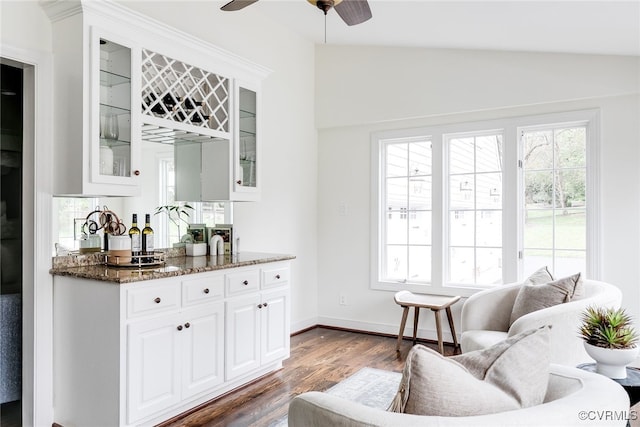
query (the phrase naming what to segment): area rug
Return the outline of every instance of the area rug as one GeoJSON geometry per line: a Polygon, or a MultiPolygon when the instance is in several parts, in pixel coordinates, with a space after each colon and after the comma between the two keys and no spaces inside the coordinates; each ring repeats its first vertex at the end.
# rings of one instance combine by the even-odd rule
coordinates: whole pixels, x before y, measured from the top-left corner
{"type": "MultiPolygon", "coordinates": [[[[366,367],[361,369],[354,374],[325,391],[327,393],[367,406],[384,410],[389,406],[395,395],[398,389],[402,374],[395,372],[366,367]]],[[[287,426],[287,416],[272,424],[270,427],[283,427],[287,426]]]]}

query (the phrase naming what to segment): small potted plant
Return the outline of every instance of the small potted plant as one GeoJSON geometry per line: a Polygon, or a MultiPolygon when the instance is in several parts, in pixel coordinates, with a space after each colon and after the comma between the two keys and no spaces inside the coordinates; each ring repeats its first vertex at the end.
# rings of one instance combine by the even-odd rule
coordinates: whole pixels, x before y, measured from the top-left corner
{"type": "Polygon", "coordinates": [[[635,360],[640,350],[638,346],[638,336],[634,327],[631,316],[627,314],[623,308],[588,307],[583,313],[580,329],[580,335],[584,342],[585,350],[596,362],[596,372],[614,379],[622,379],[627,377],[626,366],[635,360]]]}
{"type": "Polygon", "coordinates": [[[193,211],[193,207],[186,203],[182,204],[178,203],[172,205],[166,205],[157,207],[154,215],[165,213],[170,221],[177,227],[180,240],[180,242],[173,245],[173,247],[184,247],[183,237],[185,237],[181,232],[181,221],[188,226],[189,222],[183,217],[190,217],[190,211],[193,211]]]}

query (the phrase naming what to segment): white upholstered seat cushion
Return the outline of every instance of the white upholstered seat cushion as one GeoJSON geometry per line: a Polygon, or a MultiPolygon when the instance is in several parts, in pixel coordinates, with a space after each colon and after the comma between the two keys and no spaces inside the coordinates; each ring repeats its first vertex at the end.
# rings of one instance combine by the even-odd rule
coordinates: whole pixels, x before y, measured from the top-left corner
{"type": "Polygon", "coordinates": [[[463,333],[461,337],[461,348],[463,348],[465,352],[480,350],[490,347],[495,344],[508,338],[508,332],[485,330],[470,330],[463,333]]]}
{"type": "Polygon", "coordinates": [[[512,309],[522,283],[506,284],[479,292],[468,298],[463,305],[460,324],[462,352],[478,350],[482,343],[488,346],[493,345],[501,332],[511,336],[528,329],[532,329],[546,325],[552,325],[551,340],[551,362],[572,366],[593,361],[586,353],[582,340],[577,333],[582,313],[586,307],[593,305],[616,308],[621,306],[622,292],[615,286],[608,283],[586,279],[584,283],[584,297],[576,300],[535,311],[522,316],[509,326],[512,309]]]}

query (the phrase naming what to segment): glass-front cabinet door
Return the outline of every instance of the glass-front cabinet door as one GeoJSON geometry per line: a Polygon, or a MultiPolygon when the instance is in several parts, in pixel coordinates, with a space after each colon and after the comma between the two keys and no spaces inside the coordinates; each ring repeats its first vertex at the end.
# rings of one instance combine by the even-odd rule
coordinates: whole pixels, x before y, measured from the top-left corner
{"type": "Polygon", "coordinates": [[[259,196],[259,147],[259,92],[255,86],[239,83],[236,92],[237,107],[236,118],[237,122],[236,143],[234,154],[234,191],[238,200],[257,200],[259,196]]]}
{"type": "Polygon", "coordinates": [[[93,182],[127,185],[137,185],[137,179],[140,174],[139,163],[139,133],[138,116],[134,110],[139,105],[139,82],[133,79],[135,66],[139,68],[139,55],[134,55],[131,44],[92,26],[92,64],[98,69],[91,75],[96,77],[92,82],[94,106],[98,103],[93,115],[91,146],[91,177],[93,182]]]}

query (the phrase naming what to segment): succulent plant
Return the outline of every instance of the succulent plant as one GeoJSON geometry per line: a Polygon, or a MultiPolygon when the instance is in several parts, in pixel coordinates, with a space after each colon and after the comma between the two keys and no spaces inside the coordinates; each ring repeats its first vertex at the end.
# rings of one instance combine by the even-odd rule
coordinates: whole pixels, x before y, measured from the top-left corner
{"type": "Polygon", "coordinates": [[[598,347],[616,349],[624,349],[636,347],[639,338],[634,328],[631,316],[627,314],[623,308],[616,309],[600,307],[589,307],[582,313],[582,324],[579,331],[581,337],[588,343],[598,347]]]}

